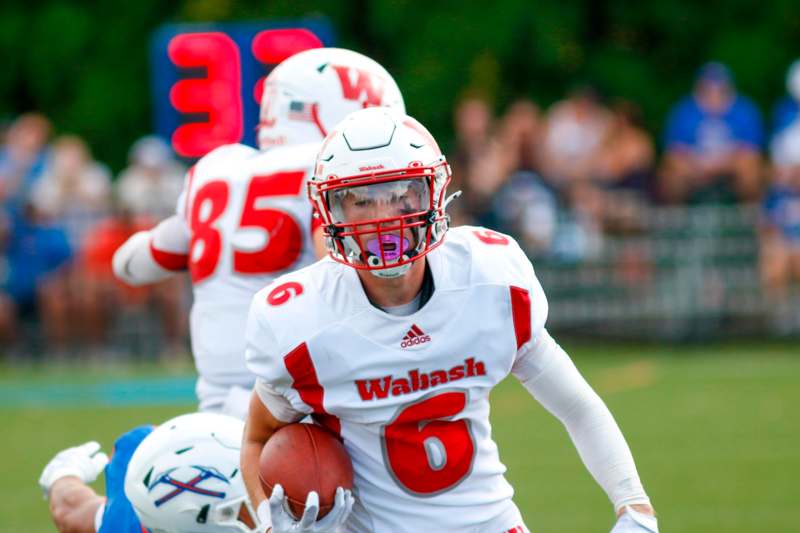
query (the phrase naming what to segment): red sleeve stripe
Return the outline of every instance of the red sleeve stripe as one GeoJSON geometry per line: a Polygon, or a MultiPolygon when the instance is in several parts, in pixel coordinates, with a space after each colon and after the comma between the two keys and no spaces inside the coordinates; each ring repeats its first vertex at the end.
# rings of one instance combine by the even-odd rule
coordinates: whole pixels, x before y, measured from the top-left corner
{"type": "Polygon", "coordinates": [[[519,287],[511,286],[510,291],[514,328],[516,337],[517,349],[527,342],[531,339],[531,306],[530,297],[528,291],[519,287]]]}
{"type": "Polygon", "coordinates": [[[318,379],[314,365],[307,347],[306,343],[302,343],[283,358],[285,366],[293,380],[293,387],[298,393],[301,399],[312,408],[315,420],[338,435],[341,433],[341,427],[340,420],[326,411],[324,407],[324,390],[318,379]]]}
{"type": "Polygon", "coordinates": [[[183,254],[164,251],[156,248],[151,239],[150,246],[151,255],[156,263],[163,268],[170,271],[182,271],[188,269],[188,254],[183,254]]]}

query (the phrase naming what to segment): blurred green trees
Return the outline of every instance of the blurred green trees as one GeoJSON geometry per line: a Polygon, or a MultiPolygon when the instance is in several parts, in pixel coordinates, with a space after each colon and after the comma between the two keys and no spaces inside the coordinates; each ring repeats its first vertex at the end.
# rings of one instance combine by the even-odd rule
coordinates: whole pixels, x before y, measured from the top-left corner
{"type": "Polygon", "coordinates": [[[449,135],[452,104],[465,92],[484,94],[499,110],[514,97],[527,96],[546,106],[575,83],[589,81],[598,84],[608,96],[629,98],[641,104],[648,127],[657,135],[670,104],[688,90],[697,67],[709,58],[724,61],[731,67],[742,91],[755,98],[766,114],[783,91],[785,69],[800,53],[800,11],[795,0],[712,0],[702,3],[680,0],[634,3],[623,0],[567,0],[557,1],[497,0],[490,2],[395,0],[391,1],[343,0],[337,3],[306,0],[185,0],[173,2],[150,0],[122,3],[109,1],[19,0],[0,6],[0,117],[9,118],[25,110],[40,109],[53,119],[58,131],[78,133],[88,139],[98,158],[120,169],[131,141],[151,130],[148,48],[151,32],[165,22],[292,18],[316,14],[328,17],[337,31],[340,44],[367,53],[386,65],[403,89],[409,110],[445,142],[449,135]]]}

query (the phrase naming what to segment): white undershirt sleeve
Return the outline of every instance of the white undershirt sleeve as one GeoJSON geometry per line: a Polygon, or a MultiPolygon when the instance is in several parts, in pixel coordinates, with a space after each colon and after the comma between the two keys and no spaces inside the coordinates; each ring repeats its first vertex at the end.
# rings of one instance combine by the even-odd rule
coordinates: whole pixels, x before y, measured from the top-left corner
{"type": "Polygon", "coordinates": [[[532,395],[538,401],[564,424],[583,462],[595,480],[605,491],[617,511],[626,505],[650,503],[641,483],[631,452],[615,420],[602,400],[581,375],[569,357],[546,330],[542,329],[535,339],[522,348],[511,371],[532,395]]]}
{"type": "Polygon", "coordinates": [[[288,399],[271,387],[265,380],[258,378],[255,385],[255,392],[272,415],[279,421],[290,423],[299,421],[306,416],[306,413],[296,410],[291,404],[288,399]]]}

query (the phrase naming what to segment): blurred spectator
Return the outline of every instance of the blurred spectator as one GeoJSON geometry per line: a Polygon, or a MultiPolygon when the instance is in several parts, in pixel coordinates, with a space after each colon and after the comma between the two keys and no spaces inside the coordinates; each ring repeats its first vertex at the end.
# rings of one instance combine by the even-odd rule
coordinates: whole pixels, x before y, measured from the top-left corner
{"type": "Polygon", "coordinates": [[[28,113],[22,115],[13,122],[6,133],[4,143],[0,150],[0,203],[5,203],[20,208],[28,193],[43,171],[46,157],[46,144],[51,132],[50,122],[42,115],[37,113],[28,113]]]}
{"type": "Polygon", "coordinates": [[[653,168],[655,156],[654,143],[642,126],[638,107],[631,102],[621,101],[614,106],[612,120],[605,137],[595,156],[590,178],[579,183],[574,187],[573,200],[577,209],[592,217],[605,233],[631,232],[641,225],[641,212],[653,195],[653,168]]]}
{"type": "Polygon", "coordinates": [[[497,133],[492,140],[489,151],[483,159],[477,163],[469,177],[473,194],[483,199],[484,211],[477,213],[476,222],[514,235],[522,241],[523,246],[533,253],[542,253],[549,250],[555,229],[557,212],[557,200],[555,194],[543,181],[538,173],[538,153],[541,140],[541,119],[538,107],[530,100],[520,99],[513,103],[502,117],[497,133]]]}
{"type": "Polygon", "coordinates": [[[536,166],[535,158],[539,139],[539,111],[537,106],[528,100],[518,100],[510,106],[500,121],[499,127],[487,142],[487,147],[482,156],[474,161],[469,170],[462,178],[465,182],[465,187],[469,194],[465,200],[473,223],[499,229],[500,220],[508,210],[504,205],[498,203],[495,197],[499,190],[517,174],[523,171],[527,175],[533,172],[536,166]]]}
{"type": "Polygon", "coordinates": [[[450,148],[448,159],[452,167],[453,177],[450,189],[454,191],[462,190],[462,197],[452,204],[449,210],[454,226],[474,222],[471,214],[477,210],[483,199],[474,197],[468,177],[473,173],[475,165],[485,158],[490,148],[490,138],[493,119],[492,112],[488,103],[483,99],[476,97],[467,97],[458,103],[454,112],[455,139],[450,148]]]}
{"type": "Polygon", "coordinates": [[[158,220],[172,213],[182,188],[185,168],[176,161],[168,144],[157,136],[148,136],[140,139],[131,147],[129,154],[129,166],[120,175],[116,184],[120,203],[123,208],[130,211],[134,216],[146,216],[153,220],[158,220]]]}
{"type": "MultiPolygon", "coordinates": [[[[56,325],[64,317],[53,315],[45,300],[50,297],[49,288],[64,277],[64,268],[71,257],[71,251],[66,236],[60,229],[41,223],[34,208],[28,204],[18,215],[11,209],[0,209],[0,339],[5,331],[6,340],[11,341],[18,330],[16,326],[18,319],[27,319],[39,314],[45,327],[56,325]]],[[[51,332],[46,329],[46,335],[51,332]]]]}
{"type": "Polygon", "coordinates": [[[67,135],[57,138],[53,144],[51,155],[44,173],[33,189],[31,199],[36,208],[46,217],[63,225],[66,229],[72,246],[77,249],[81,246],[83,235],[109,208],[111,185],[110,175],[107,168],[92,159],[89,149],[85,142],[77,136],[67,135]]]}
{"type": "Polygon", "coordinates": [[[578,181],[591,178],[597,167],[597,160],[612,123],[610,112],[601,104],[598,92],[592,86],[582,86],[573,90],[565,100],[555,103],[548,111],[545,123],[541,156],[541,169],[543,176],[557,188],[565,191],[578,181]]]}
{"type": "Polygon", "coordinates": [[[760,151],[763,141],[762,123],[759,111],[749,99],[737,93],[729,70],[721,63],[708,63],[699,69],[693,93],[675,105],[669,114],[665,136],[665,152],[661,174],[660,191],[666,201],[676,203],[687,202],[691,204],[716,203],[730,203],[755,200],[759,193],[761,164],[760,151]]]}
{"type": "Polygon", "coordinates": [[[537,157],[541,138],[541,119],[539,107],[531,101],[526,99],[518,99],[510,105],[502,119],[500,130],[497,137],[502,152],[499,157],[502,173],[508,175],[518,171],[538,171],[538,165],[537,157]]]}
{"type": "Polygon", "coordinates": [[[597,254],[601,245],[602,209],[601,196],[597,194],[598,188],[592,182],[598,170],[604,144],[612,129],[612,115],[602,102],[598,92],[592,85],[581,85],[572,90],[565,99],[552,105],[547,113],[542,138],[539,161],[541,174],[545,181],[557,195],[562,209],[559,213],[551,254],[565,261],[579,261],[597,254]]]}
{"type": "Polygon", "coordinates": [[[636,191],[644,195],[648,194],[655,155],[653,140],[644,128],[641,118],[641,111],[637,105],[628,101],[620,101],[612,108],[613,116],[611,124],[596,159],[593,179],[612,189],[622,189],[636,191]]]}
{"type": "Polygon", "coordinates": [[[786,295],[787,285],[793,281],[800,282],[800,124],[796,124],[785,129],[775,137],[770,148],[774,165],[772,181],[765,198],[762,209],[761,254],[761,271],[763,284],[771,297],[780,299],[786,295]]]}
{"type": "Polygon", "coordinates": [[[117,280],[113,273],[111,265],[114,253],[133,233],[150,228],[150,222],[140,217],[136,217],[127,209],[121,208],[113,215],[103,220],[89,231],[76,266],[85,274],[80,291],[80,314],[84,336],[94,348],[99,348],[109,340],[107,336],[121,309],[148,308],[148,314],[158,313],[166,342],[165,353],[176,355],[186,352],[180,345],[186,334],[186,312],[181,308],[183,280],[175,277],[154,286],[133,288],[117,280]]]}
{"type": "Polygon", "coordinates": [[[778,134],[791,125],[797,124],[800,117],[800,59],[791,64],[788,70],[786,80],[787,95],[777,103],[773,112],[773,136],[778,134]]]}

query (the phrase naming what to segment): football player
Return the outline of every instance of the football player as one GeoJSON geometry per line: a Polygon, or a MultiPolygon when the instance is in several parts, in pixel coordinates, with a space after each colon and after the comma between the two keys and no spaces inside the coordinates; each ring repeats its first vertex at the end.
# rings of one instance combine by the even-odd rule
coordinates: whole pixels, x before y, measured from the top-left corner
{"type": "Polygon", "coordinates": [[[39,482],[49,500],[51,515],[58,531],[64,533],[137,533],[148,532],[171,533],[260,533],[270,525],[269,520],[259,521],[248,499],[239,468],[239,450],[244,422],[232,417],[208,413],[195,413],[177,417],[165,422],[157,428],[142,426],[123,435],[116,442],[111,463],[95,441],[59,452],[45,467],[39,482]],[[103,498],[87,485],[95,480],[105,470],[106,494],[103,498]]]}
{"type": "Polygon", "coordinates": [[[132,285],[152,284],[184,269],[190,271],[194,298],[190,319],[192,350],[199,376],[196,388],[200,410],[225,413],[244,418],[254,380],[244,363],[244,333],[248,307],[254,293],[278,276],[316,260],[311,238],[314,218],[304,187],[313,170],[315,156],[325,135],[351,111],[370,106],[385,106],[405,110],[401,93],[389,73],[376,62],[360,54],[345,49],[323,48],[300,52],[278,65],[265,80],[258,135],[259,151],[240,144],[223,146],[207,154],[188,172],[175,214],[150,230],[137,233],[116,251],[113,262],[116,277],[132,285]]]}
{"type": "MultiPolygon", "coordinates": [[[[355,503],[344,530],[352,532],[527,532],[504,472],[489,424],[489,392],[511,372],[542,405],[563,422],[586,467],[610,498],[618,517],[613,533],[658,531],[653,509],[639,478],[629,447],[608,409],[546,329],[547,301],[528,258],[511,237],[480,227],[457,227],[448,231],[447,192],[451,171],[431,134],[413,118],[391,110],[369,109],[353,113],[324,140],[308,192],[320,214],[330,257],[278,279],[254,296],[247,328],[247,363],[258,378],[251,402],[242,449],[242,468],[249,495],[262,516],[286,514],[278,486],[267,500],[257,477],[259,452],[275,430],[310,413],[321,424],[340,435],[352,459],[355,475],[355,503]]],[[[320,524],[295,523],[293,531],[327,531],[320,524]]]]}

